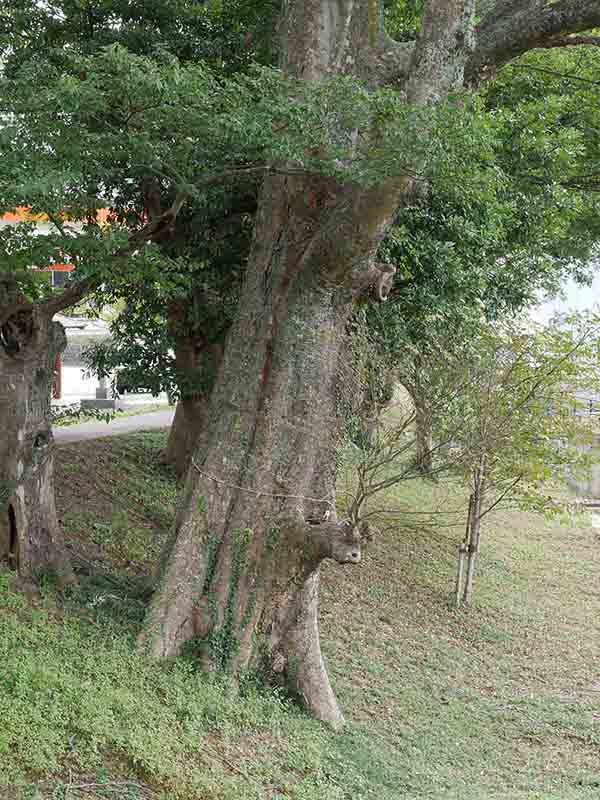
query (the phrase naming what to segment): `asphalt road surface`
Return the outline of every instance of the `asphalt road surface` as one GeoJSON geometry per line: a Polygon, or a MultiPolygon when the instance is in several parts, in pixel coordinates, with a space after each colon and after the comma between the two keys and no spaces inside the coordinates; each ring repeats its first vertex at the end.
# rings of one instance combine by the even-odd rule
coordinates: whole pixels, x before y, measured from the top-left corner
{"type": "Polygon", "coordinates": [[[96,421],[87,422],[65,427],[55,427],[53,431],[54,439],[58,444],[75,442],[125,434],[137,431],[166,428],[171,425],[174,414],[174,409],[166,409],[158,411],[140,414],[119,419],[118,417],[108,423],[96,421]]]}

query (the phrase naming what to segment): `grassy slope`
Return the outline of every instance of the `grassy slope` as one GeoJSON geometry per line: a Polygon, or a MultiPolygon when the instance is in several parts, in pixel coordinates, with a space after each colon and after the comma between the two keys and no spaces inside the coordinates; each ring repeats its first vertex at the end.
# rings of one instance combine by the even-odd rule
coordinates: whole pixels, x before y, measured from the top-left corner
{"type": "MultiPolygon", "coordinates": [[[[10,574],[0,571],[0,798],[135,798],[340,800],[418,798],[585,800],[600,798],[599,541],[582,521],[562,525],[524,514],[500,513],[487,523],[473,609],[457,612],[449,608],[458,532],[453,529],[390,531],[373,544],[360,568],[343,568],[327,563],[323,575],[322,639],[337,692],[350,723],[344,735],[333,735],[278,695],[247,685],[238,690],[195,672],[193,660],[184,656],[168,666],[154,663],[134,653],[133,641],[149,591],[148,571],[162,548],[172,518],[175,490],[172,474],[158,463],[163,434],[153,433],[60,447],[58,461],[59,508],[67,534],[88,574],[68,599],[57,598],[48,584],[41,598],[30,601],[9,592],[10,574]]],[[[448,488],[414,484],[401,499],[415,510],[439,501],[448,488]]]]}

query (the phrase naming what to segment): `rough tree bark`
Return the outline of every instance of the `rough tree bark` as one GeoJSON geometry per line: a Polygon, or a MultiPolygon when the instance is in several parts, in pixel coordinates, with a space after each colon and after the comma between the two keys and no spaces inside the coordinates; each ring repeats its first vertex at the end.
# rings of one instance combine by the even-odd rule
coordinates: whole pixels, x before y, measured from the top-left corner
{"type": "Polygon", "coordinates": [[[50,414],[50,398],[55,357],[65,347],[66,339],[62,325],[51,321],[51,315],[32,308],[12,314],[0,328],[0,474],[0,559],[6,560],[24,578],[34,580],[39,573],[52,571],[61,587],[74,580],[55,508],[53,482],[53,442],[50,414]]]}
{"type": "Polygon", "coordinates": [[[356,563],[361,555],[357,529],[328,520],[324,525],[309,525],[304,517],[331,510],[331,489],[314,497],[323,461],[331,462],[330,433],[335,427],[335,367],[351,302],[351,292],[319,285],[309,264],[301,265],[302,239],[313,220],[306,215],[305,184],[276,179],[265,185],[252,261],[212,402],[211,417],[186,482],[175,547],[152,605],[145,636],[154,655],[174,655],[191,637],[202,641],[201,658],[207,668],[229,667],[237,671],[258,665],[272,676],[286,674],[319,716],[338,726],[342,720],[323,667],[317,633],[318,565],[325,556],[356,563]]]}
{"type": "MultiPolygon", "coordinates": [[[[194,448],[206,423],[209,399],[206,393],[198,390],[193,390],[186,386],[182,386],[173,421],[170,431],[165,453],[166,462],[173,465],[179,478],[184,476],[189,465],[194,448]]],[[[176,337],[175,352],[177,372],[191,377],[198,368],[199,350],[195,336],[180,334],[176,337]]]]}
{"type": "Polygon", "coordinates": [[[212,376],[217,374],[223,355],[223,344],[209,342],[203,334],[186,323],[186,311],[185,302],[173,301],[169,308],[169,326],[175,342],[175,365],[179,380],[180,395],[165,451],[165,461],[174,466],[178,477],[181,478],[186,474],[192,454],[207,421],[210,398],[210,394],[207,388],[212,381],[212,376]]]}
{"type": "MultiPolygon", "coordinates": [[[[410,199],[414,190],[411,178],[398,177],[372,188],[359,188],[316,177],[268,177],[262,188],[251,253],[237,318],[229,334],[221,368],[211,400],[210,418],[188,473],[177,520],[176,538],[140,638],[153,655],[164,657],[178,653],[186,642],[194,639],[204,668],[240,670],[256,667],[296,688],[314,714],[339,729],[343,721],[321,658],[317,621],[318,565],[325,557],[355,565],[360,559],[361,521],[334,518],[330,488],[325,492],[318,475],[332,470],[330,434],[335,426],[335,378],[340,347],[355,287],[364,283],[379,244],[399,207],[410,199]],[[308,523],[317,508],[322,522],[308,523]]],[[[472,3],[467,0],[439,0],[428,4],[417,45],[392,43],[383,32],[380,4],[374,0],[290,0],[283,4],[281,24],[281,67],[290,74],[309,81],[349,70],[371,87],[396,79],[409,103],[431,103],[463,83],[465,63],[473,53],[472,3]]]]}
{"type": "MultiPolygon", "coordinates": [[[[193,447],[202,426],[201,420],[197,428],[196,423],[196,416],[193,408],[186,409],[186,402],[181,397],[177,402],[164,454],[164,463],[174,466],[177,477],[181,478],[185,473],[189,463],[193,447]]],[[[203,408],[198,416],[202,417],[203,408]]]]}

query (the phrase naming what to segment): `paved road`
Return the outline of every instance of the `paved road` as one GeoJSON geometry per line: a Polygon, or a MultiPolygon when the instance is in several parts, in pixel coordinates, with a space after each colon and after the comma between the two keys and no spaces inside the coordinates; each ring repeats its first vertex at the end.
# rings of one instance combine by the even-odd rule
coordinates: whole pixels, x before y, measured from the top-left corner
{"type": "Polygon", "coordinates": [[[142,430],[165,428],[170,426],[174,415],[174,408],[136,415],[123,418],[115,418],[109,423],[94,421],[63,427],[54,427],[53,432],[55,440],[58,444],[74,442],[124,434],[142,430]]]}

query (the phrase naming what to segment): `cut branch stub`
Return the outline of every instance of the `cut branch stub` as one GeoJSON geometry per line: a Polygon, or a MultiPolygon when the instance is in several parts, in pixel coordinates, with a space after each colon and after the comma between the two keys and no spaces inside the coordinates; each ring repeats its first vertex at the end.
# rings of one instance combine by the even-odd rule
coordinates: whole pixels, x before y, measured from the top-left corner
{"type": "Polygon", "coordinates": [[[396,266],[380,262],[372,262],[364,274],[359,284],[354,288],[353,293],[354,300],[356,301],[368,295],[376,302],[385,302],[388,298],[393,286],[394,278],[396,271],[396,266]]]}
{"type": "Polygon", "coordinates": [[[343,523],[337,525],[330,535],[330,549],[328,557],[341,564],[349,563],[356,564],[360,563],[361,559],[361,538],[358,532],[355,528],[343,523]]]}
{"type": "Polygon", "coordinates": [[[303,520],[298,518],[291,525],[312,544],[311,550],[315,555],[317,562],[329,558],[341,564],[348,563],[358,564],[361,560],[361,550],[364,543],[371,542],[378,533],[377,529],[367,520],[354,524],[346,520],[338,523],[332,522],[324,522],[318,525],[308,524],[303,520]]]}
{"type": "Polygon", "coordinates": [[[296,545],[302,548],[307,569],[311,571],[316,568],[321,561],[328,558],[341,563],[359,563],[361,559],[361,537],[357,528],[347,522],[325,522],[315,525],[306,521],[299,515],[281,515],[277,521],[277,526],[281,531],[285,531],[288,542],[292,547],[296,545]]]}
{"type": "Polygon", "coordinates": [[[396,270],[395,266],[387,264],[377,264],[375,265],[379,272],[373,285],[372,294],[374,298],[377,302],[385,302],[388,298],[393,285],[393,281],[396,270]]]}

